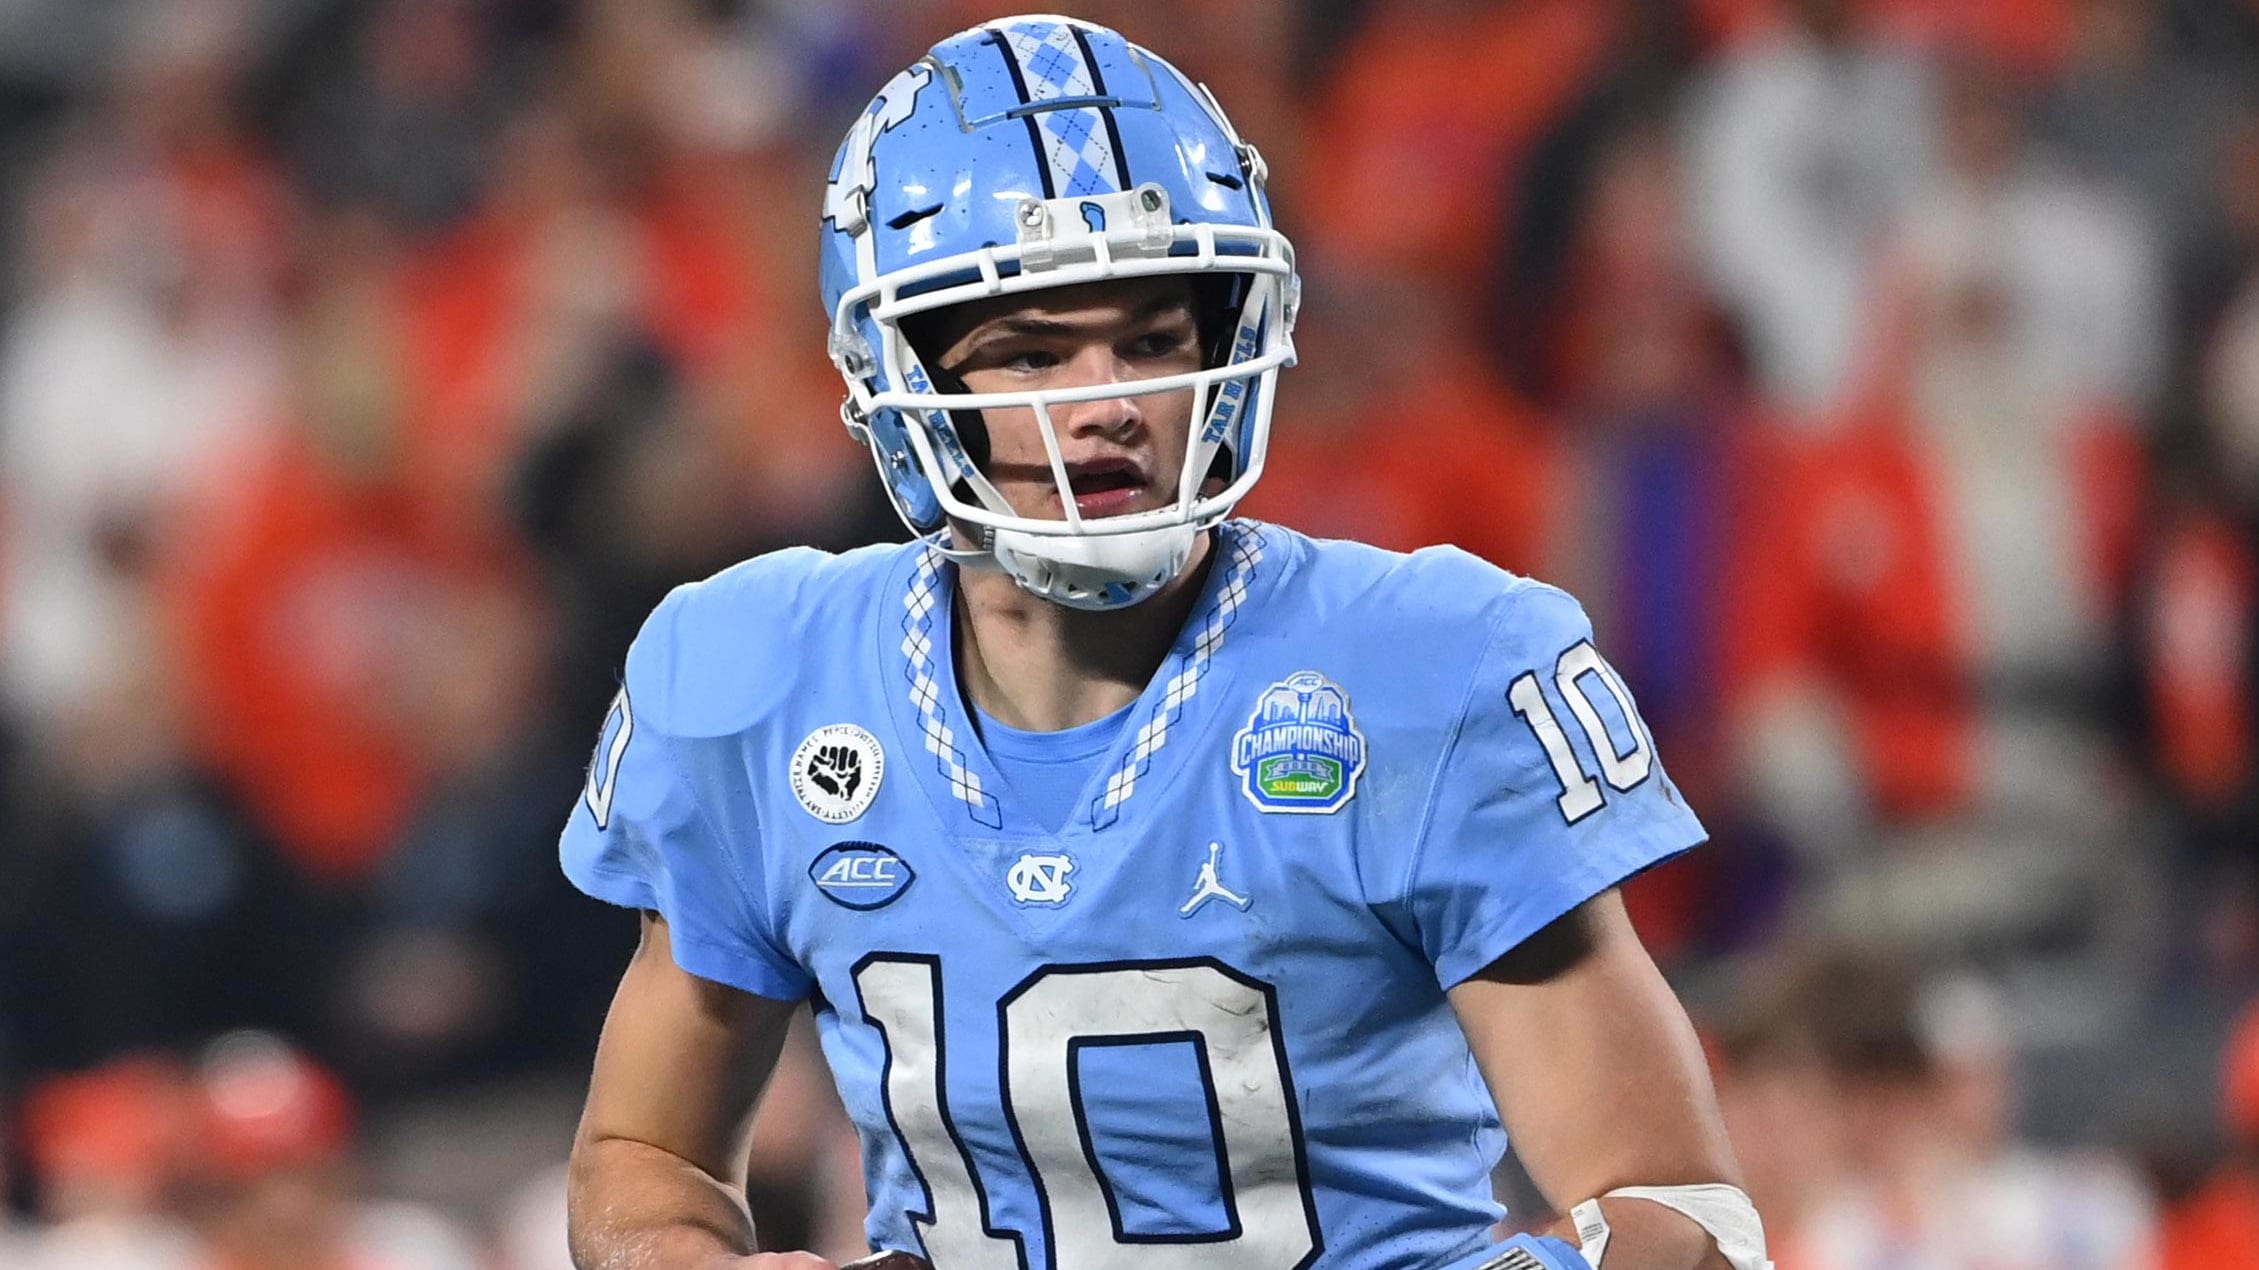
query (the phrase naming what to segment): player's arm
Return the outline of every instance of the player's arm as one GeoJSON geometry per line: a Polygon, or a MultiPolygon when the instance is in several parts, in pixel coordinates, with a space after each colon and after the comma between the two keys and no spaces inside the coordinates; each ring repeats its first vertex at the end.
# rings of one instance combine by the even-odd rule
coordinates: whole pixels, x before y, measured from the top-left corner
{"type": "Polygon", "coordinates": [[[1428,821],[1396,881],[1394,914],[1419,941],[1447,992],[1518,1150],[1548,1199],[1592,1229],[1528,1240],[1524,1257],[1557,1270],[1576,1266],[1579,1246],[1600,1257],[1600,1270],[1762,1270],[1765,1249],[1757,1215],[1734,1179],[1734,1167],[1689,1023],[1632,930],[1614,890],[1622,881],[1701,842],[1705,833],[1664,770],[1628,687],[1596,649],[1590,622],[1571,596],[1543,584],[1511,579],[1492,603],[1487,637],[1436,769],[1428,821]]]}
{"type": "Polygon", "coordinates": [[[819,1270],[832,1264],[806,1252],[753,1257],[754,1233],[742,1190],[751,1114],[784,1041],[795,1003],[756,995],[689,974],[675,962],[667,922],[647,912],[640,942],[607,1015],[568,1173],[568,1231],[573,1263],[582,1270],[819,1270]]]}
{"type": "MultiPolygon", "coordinates": [[[[1578,906],[1451,990],[1449,996],[1521,1160],[1557,1212],[1622,1187],[1738,1185],[1737,1173],[1698,1044],[1686,1015],[1634,932],[1617,892],[1610,890],[1578,906]]],[[[1732,1270],[1710,1233],[1683,1213],[1641,1198],[1605,1198],[1599,1203],[1611,1229],[1602,1270],[1732,1270]]],[[[1574,1245],[1579,1237],[1566,1220],[1553,1232],[1574,1245]]]]}

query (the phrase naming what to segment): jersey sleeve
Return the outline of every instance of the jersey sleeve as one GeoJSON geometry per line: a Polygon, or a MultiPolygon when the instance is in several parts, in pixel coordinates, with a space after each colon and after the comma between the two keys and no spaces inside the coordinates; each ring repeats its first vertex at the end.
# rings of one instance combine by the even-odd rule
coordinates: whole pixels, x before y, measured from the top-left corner
{"type": "Polygon", "coordinates": [[[761,892],[758,814],[739,762],[732,777],[728,738],[680,737],[668,728],[672,697],[698,689],[688,666],[679,665],[677,629],[686,592],[678,589],[648,619],[630,651],[621,688],[603,724],[587,777],[560,839],[562,869],[573,884],[596,899],[661,914],[668,924],[674,959],[687,972],[773,999],[797,1000],[807,996],[812,980],[771,938],[756,901],[761,892]]]}
{"type": "Polygon", "coordinates": [[[1442,985],[1454,986],[1579,904],[1648,867],[1702,842],[1706,832],[1668,779],[1624,683],[1593,647],[1591,625],[1576,600],[1555,588],[1518,579],[1494,609],[1491,631],[1435,774],[1435,793],[1406,870],[1401,902],[1442,985]]]}

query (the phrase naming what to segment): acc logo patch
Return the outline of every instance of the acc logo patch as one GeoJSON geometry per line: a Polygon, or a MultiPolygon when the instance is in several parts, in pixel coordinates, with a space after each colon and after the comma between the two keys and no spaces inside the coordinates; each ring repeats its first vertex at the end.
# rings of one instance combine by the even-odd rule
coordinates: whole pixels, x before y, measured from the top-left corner
{"type": "Polygon", "coordinates": [[[882,907],[899,898],[915,879],[915,871],[891,849],[875,843],[852,841],[834,845],[818,855],[809,867],[809,876],[828,898],[853,910],[870,910],[882,907]]]}
{"type": "Polygon", "coordinates": [[[884,755],[878,742],[865,728],[845,723],[822,726],[805,738],[792,757],[789,776],[793,792],[805,810],[823,822],[842,825],[859,817],[872,804],[884,774],[884,755]]]}
{"type": "Polygon", "coordinates": [[[1366,762],[1366,742],[1355,723],[1346,691],[1316,671],[1299,671],[1264,691],[1247,724],[1233,736],[1232,768],[1241,778],[1243,794],[1259,809],[1268,813],[1333,813],[1350,801],[1366,762]]]}

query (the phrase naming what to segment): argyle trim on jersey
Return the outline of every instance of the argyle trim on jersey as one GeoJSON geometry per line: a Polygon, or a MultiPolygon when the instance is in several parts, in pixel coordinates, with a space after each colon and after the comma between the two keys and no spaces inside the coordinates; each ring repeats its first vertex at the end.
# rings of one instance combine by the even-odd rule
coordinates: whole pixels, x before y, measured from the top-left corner
{"type": "Polygon", "coordinates": [[[1092,803],[1093,826],[1104,829],[1119,817],[1121,807],[1135,792],[1139,779],[1150,770],[1153,757],[1166,744],[1187,703],[1194,697],[1237,614],[1249,593],[1256,567],[1264,555],[1260,534],[1226,523],[1218,532],[1230,556],[1225,577],[1195,635],[1173,655],[1170,664],[1176,667],[1160,700],[1155,703],[1121,769],[1110,775],[1100,796],[1092,803]]]}
{"type": "Polygon", "coordinates": [[[925,750],[933,756],[953,795],[963,802],[974,821],[993,829],[1002,827],[1001,807],[995,796],[984,788],[979,774],[968,766],[948,720],[942,684],[935,666],[934,614],[940,602],[939,556],[930,550],[924,551],[905,597],[904,636],[901,648],[908,662],[905,671],[910,699],[918,712],[925,750]]]}

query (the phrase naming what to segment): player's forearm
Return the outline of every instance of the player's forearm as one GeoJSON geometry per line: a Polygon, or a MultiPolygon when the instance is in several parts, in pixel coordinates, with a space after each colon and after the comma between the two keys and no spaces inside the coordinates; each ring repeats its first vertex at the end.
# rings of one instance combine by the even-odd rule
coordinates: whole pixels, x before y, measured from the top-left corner
{"type": "Polygon", "coordinates": [[[648,1144],[622,1139],[597,1139],[577,1143],[568,1175],[568,1241],[576,1270],[700,1270],[726,1257],[754,1250],[754,1228],[742,1195],[735,1187],[679,1157],[648,1144]]]}
{"type": "MultiPolygon", "coordinates": [[[[1718,1252],[1715,1221],[1738,1241],[1747,1207],[1697,1039],[1676,998],[1639,943],[1618,897],[1610,893],[1583,905],[1452,991],[1452,1000],[1526,1167],[1547,1198],[1563,1208],[1598,1196],[1611,1232],[1602,1270],[1730,1270],[1731,1263],[1718,1252]],[[1670,1198],[1611,1193],[1630,1189],[1658,1191],[1693,1204],[1686,1213],[1670,1198]]],[[[1581,1242],[1574,1230],[1553,1232],[1573,1244],[1581,1242]]],[[[1736,1241],[1735,1256],[1752,1256],[1736,1241]]]]}

